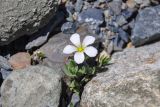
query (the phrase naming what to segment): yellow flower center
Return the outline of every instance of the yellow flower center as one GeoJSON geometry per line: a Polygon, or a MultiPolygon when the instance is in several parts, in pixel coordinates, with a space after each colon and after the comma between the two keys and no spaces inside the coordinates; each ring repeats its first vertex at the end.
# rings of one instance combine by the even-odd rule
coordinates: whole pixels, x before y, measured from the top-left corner
{"type": "Polygon", "coordinates": [[[84,47],[82,46],[78,47],[77,48],[78,53],[79,52],[83,52],[84,51],[84,47]]]}

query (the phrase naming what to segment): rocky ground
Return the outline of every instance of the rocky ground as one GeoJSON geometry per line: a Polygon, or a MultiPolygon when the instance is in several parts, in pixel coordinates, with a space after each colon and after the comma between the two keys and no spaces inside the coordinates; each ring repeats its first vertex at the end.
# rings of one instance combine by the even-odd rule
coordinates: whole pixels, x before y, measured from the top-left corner
{"type": "Polygon", "coordinates": [[[0,0],[0,80],[1,90],[0,107],[69,107],[68,105],[70,101],[74,102],[74,107],[160,107],[159,99],[160,101],[160,49],[160,1],[158,0],[58,0],[7,0],[0,0]],[[95,47],[100,51],[103,50],[111,57],[111,60],[107,70],[97,74],[92,80],[85,85],[81,98],[76,95],[71,93],[65,83],[67,80],[63,71],[66,59],[68,56],[62,53],[64,47],[70,43],[70,36],[75,33],[79,33],[83,39],[87,35],[93,35],[96,39],[95,47]],[[36,51],[43,52],[45,57],[39,60],[35,54],[36,51]]]}

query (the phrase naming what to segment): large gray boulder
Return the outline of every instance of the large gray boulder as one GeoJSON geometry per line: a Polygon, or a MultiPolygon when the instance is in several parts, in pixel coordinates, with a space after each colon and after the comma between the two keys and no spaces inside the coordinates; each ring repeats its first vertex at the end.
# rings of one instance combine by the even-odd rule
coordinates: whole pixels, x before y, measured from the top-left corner
{"type": "Polygon", "coordinates": [[[160,50],[159,45],[160,47],[160,42],[151,45],[147,45],[136,49],[134,48],[124,50],[124,52],[115,53],[112,58],[111,63],[108,70],[105,72],[99,74],[95,77],[85,86],[84,91],[81,98],[81,107],[160,107],[160,50]]]}
{"type": "Polygon", "coordinates": [[[160,40],[160,28],[159,30],[160,26],[160,5],[158,6],[146,8],[145,9],[140,11],[136,20],[135,25],[132,32],[132,36],[131,38],[132,42],[135,46],[139,46],[145,44],[149,42],[154,42],[156,40],[160,40]]]}
{"type": "Polygon", "coordinates": [[[61,90],[61,75],[55,69],[51,69],[47,67],[43,66],[33,66],[25,69],[14,71],[9,76],[4,82],[2,85],[1,90],[1,97],[2,107],[58,107],[59,105],[60,96],[61,90]]]}
{"type": "Polygon", "coordinates": [[[53,16],[57,8],[58,2],[58,0],[0,0],[0,45],[3,45],[8,44],[12,41],[24,35],[29,35],[35,32],[40,28],[41,28],[49,22],[49,21],[53,16]]]}

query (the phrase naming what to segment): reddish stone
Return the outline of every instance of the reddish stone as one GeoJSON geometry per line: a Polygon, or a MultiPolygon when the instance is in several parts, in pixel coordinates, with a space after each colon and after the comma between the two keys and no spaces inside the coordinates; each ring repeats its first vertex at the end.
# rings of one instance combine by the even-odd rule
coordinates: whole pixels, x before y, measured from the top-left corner
{"type": "Polygon", "coordinates": [[[20,52],[12,56],[11,57],[9,60],[9,62],[12,66],[14,70],[21,69],[25,68],[31,65],[31,57],[29,53],[24,52],[20,52]]]}

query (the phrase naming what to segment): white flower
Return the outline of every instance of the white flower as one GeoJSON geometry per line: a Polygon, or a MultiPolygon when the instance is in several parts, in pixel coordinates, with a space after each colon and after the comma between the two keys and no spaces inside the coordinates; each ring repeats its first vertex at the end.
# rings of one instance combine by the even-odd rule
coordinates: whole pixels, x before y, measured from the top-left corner
{"type": "Polygon", "coordinates": [[[63,53],[68,54],[75,53],[74,56],[74,61],[78,64],[79,64],[83,63],[85,58],[84,53],[88,55],[90,57],[94,57],[96,56],[98,52],[97,49],[92,46],[88,46],[94,43],[95,41],[95,37],[91,36],[86,36],[81,44],[80,39],[80,35],[76,33],[74,34],[70,37],[70,41],[74,44],[74,46],[72,45],[68,45],[64,48],[63,53]]]}

